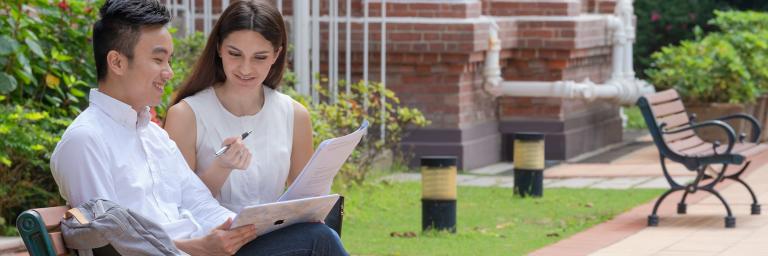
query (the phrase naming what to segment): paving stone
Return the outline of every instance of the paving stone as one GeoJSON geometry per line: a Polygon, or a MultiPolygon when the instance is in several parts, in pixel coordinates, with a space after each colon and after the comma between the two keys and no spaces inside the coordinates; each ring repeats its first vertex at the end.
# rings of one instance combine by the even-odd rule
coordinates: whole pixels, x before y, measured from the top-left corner
{"type": "Polygon", "coordinates": [[[503,162],[495,164],[476,169],[468,171],[467,173],[475,174],[490,175],[495,175],[513,170],[514,166],[512,163],[504,162],[503,162]]]}
{"type": "Polygon", "coordinates": [[[626,189],[634,187],[647,181],[653,178],[648,177],[632,177],[630,178],[613,178],[605,180],[589,186],[590,188],[611,189],[626,189]]]}
{"type": "MultiPolygon", "coordinates": [[[[639,184],[634,187],[636,188],[670,188],[670,186],[666,179],[663,177],[657,177],[644,182],[639,184]]],[[[675,181],[683,185],[693,180],[693,178],[691,177],[674,177],[675,181]]]]}
{"type": "Polygon", "coordinates": [[[459,186],[473,186],[488,187],[493,186],[499,184],[498,178],[496,177],[484,177],[480,176],[482,177],[476,177],[476,178],[459,182],[458,183],[459,186]]]}
{"type": "Polygon", "coordinates": [[[567,178],[565,179],[558,179],[558,181],[554,181],[548,184],[545,184],[545,188],[555,188],[559,187],[564,188],[583,188],[605,180],[604,178],[567,178]]]}
{"type": "Polygon", "coordinates": [[[392,182],[401,182],[418,181],[422,178],[421,177],[420,173],[398,173],[396,174],[390,175],[382,178],[382,180],[386,180],[392,182]]]}

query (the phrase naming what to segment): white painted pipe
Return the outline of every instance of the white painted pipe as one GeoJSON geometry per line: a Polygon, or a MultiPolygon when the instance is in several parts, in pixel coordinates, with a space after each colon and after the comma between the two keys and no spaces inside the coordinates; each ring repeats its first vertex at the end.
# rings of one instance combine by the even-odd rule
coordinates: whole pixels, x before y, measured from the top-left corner
{"type": "Polygon", "coordinates": [[[345,91],[348,96],[351,92],[351,82],[352,84],[351,75],[351,33],[352,35],[351,26],[351,15],[352,9],[351,0],[346,0],[346,35],[345,33],[346,38],[345,45],[346,43],[345,52],[345,60],[346,58],[345,65],[346,65],[345,72],[346,70],[345,77],[346,85],[345,91]]]}
{"type": "Polygon", "coordinates": [[[489,42],[489,50],[486,55],[484,68],[483,73],[485,80],[485,84],[491,86],[498,86],[502,80],[501,74],[500,61],[501,41],[498,35],[499,26],[498,25],[493,18],[489,18],[490,27],[489,42]]]}
{"type": "Polygon", "coordinates": [[[310,21],[309,23],[310,9],[310,5],[309,1],[303,0],[293,0],[293,31],[294,53],[293,51],[294,65],[294,71],[296,74],[297,84],[296,89],[300,94],[309,96],[310,94],[311,83],[310,58],[310,44],[311,40],[309,31],[310,21]]]}
{"type": "Polygon", "coordinates": [[[385,93],[386,85],[386,47],[387,43],[386,34],[386,17],[387,13],[386,0],[381,0],[381,13],[382,21],[380,26],[381,32],[381,38],[380,43],[381,47],[380,54],[380,63],[381,75],[380,79],[381,93],[380,97],[381,103],[380,120],[381,118],[380,131],[380,139],[383,140],[385,139],[386,131],[386,112],[386,97],[385,93]]]}
{"type": "MultiPolygon", "coordinates": [[[[368,0],[362,0],[363,4],[363,11],[364,15],[363,22],[363,79],[363,85],[367,90],[368,84],[368,61],[369,45],[368,47],[369,41],[369,11],[368,0]]],[[[368,96],[365,91],[363,94],[363,106],[364,110],[368,110],[368,96]]]]}
{"type": "Polygon", "coordinates": [[[312,78],[312,83],[310,84],[313,104],[319,103],[319,93],[314,87],[315,84],[319,85],[320,81],[319,77],[320,75],[320,32],[319,34],[320,27],[320,23],[319,19],[320,15],[320,5],[319,0],[312,0],[311,12],[312,20],[312,43],[311,47],[312,61],[312,72],[311,76],[312,78]]]}
{"type": "Polygon", "coordinates": [[[588,100],[603,99],[611,99],[623,104],[633,104],[641,96],[655,91],[654,87],[644,81],[635,78],[632,63],[632,55],[635,29],[632,23],[633,17],[632,0],[619,0],[614,16],[606,16],[607,27],[613,31],[612,75],[610,80],[603,84],[595,84],[588,79],[582,82],[568,81],[545,82],[541,81],[509,81],[495,82],[501,80],[500,72],[494,72],[499,66],[498,62],[500,47],[495,47],[494,42],[498,40],[498,27],[491,17],[490,47],[486,59],[486,66],[484,70],[486,85],[492,85],[500,84],[501,95],[525,97],[544,97],[575,98],[588,100]]]}

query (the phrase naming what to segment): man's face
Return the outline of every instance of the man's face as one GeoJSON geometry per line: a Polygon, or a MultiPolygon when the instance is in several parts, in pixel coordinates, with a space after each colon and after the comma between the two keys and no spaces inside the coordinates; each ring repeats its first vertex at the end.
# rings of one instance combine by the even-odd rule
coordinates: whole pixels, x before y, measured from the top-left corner
{"type": "Polygon", "coordinates": [[[164,87],[174,74],[170,66],[171,57],[173,52],[173,45],[172,38],[168,30],[164,27],[146,27],[141,29],[139,40],[135,46],[133,59],[128,62],[127,68],[123,78],[128,80],[126,89],[127,103],[134,107],[155,106],[161,103],[164,87]]]}

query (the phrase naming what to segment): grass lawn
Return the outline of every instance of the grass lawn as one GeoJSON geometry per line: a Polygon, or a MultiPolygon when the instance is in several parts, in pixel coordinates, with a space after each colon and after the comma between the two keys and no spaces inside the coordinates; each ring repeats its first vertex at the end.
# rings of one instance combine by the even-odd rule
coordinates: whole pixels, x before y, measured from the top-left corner
{"type": "Polygon", "coordinates": [[[350,188],[342,194],[346,197],[342,239],[348,251],[354,255],[521,255],[553,243],[594,225],[610,219],[614,216],[660,195],[662,191],[650,189],[616,190],[586,189],[545,189],[543,198],[536,199],[513,197],[511,188],[459,187],[457,203],[457,234],[439,232],[421,233],[421,221],[420,182],[401,183],[368,185],[350,188]],[[392,232],[399,234],[414,232],[416,237],[391,236],[392,232]]]}

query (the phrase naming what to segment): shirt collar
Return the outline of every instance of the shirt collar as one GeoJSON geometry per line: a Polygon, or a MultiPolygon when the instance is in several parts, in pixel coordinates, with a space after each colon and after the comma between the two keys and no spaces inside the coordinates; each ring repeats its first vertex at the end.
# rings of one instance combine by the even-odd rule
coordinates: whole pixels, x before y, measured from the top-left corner
{"type": "Polygon", "coordinates": [[[121,125],[127,128],[133,128],[131,129],[146,127],[150,119],[149,107],[145,107],[143,111],[137,113],[131,106],[108,95],[101,92],[96,89],[91,89],[89,95],[89,101],[91,105],[96,107],[103,111],[112,119],[121,125]]]}

